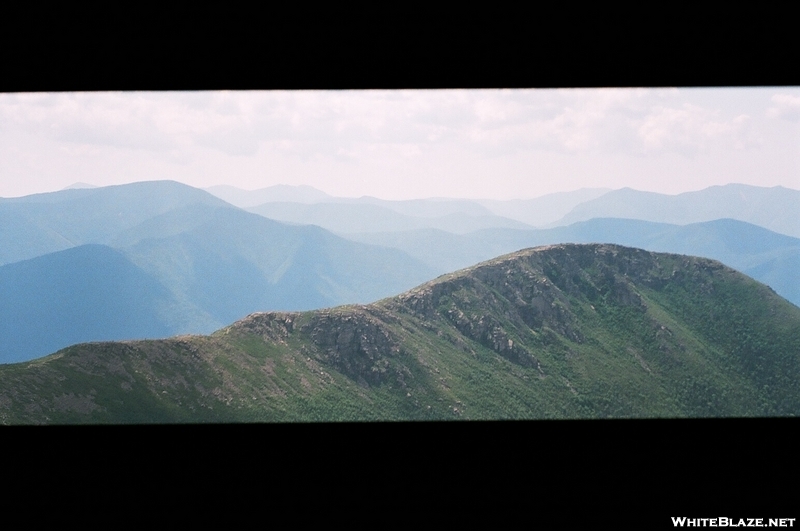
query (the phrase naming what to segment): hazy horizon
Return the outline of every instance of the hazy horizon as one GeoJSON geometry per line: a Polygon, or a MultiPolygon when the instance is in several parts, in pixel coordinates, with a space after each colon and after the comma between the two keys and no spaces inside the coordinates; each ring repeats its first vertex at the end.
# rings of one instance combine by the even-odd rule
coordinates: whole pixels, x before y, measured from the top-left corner
{"type": "MultiPolygon", "coordinates": [[[[71,189],[85,189],[98,188],[106,186],[121,186],[141,182],[149,182],[147,181],[133,181],[129,183],[98,185],[90,183],[80,182],[76,182],[61,189],[38,192],[25,195],[34,195],[40,193],[48,193],[61,191],[71,189]]],[[[237,187],[233,185],[221,184],[198,188],[207,191],[219,187],[230,186],[238,190],[246,192],[255,192],[270,188],[283,186],[300,188],[301,187],[306,187],[326,193],[318,188],[308,185],[291,185],[283,183],[279,183],[259,188],[246,189],[237,187]]],[[[535,199],[549,195],[564,194],[581,190],[595,189],[599,190],[606,189],[610,191],[628,188],[639,191],[648,192],[647,190],[641,190],[631,187],[625,187],[616,188],[587,187],[570,190],[546,193],[539,196],[514,198],[506,200],[527,199],[535,199]]],[[[462,198],[454,196],[431,196],[425,197],[412,198],[408,200],[423,199],[435,200],[439,199],[492,200],[486,197],[462,198]]],[[[663,195],[668,195],[673,196],[703,190],[715,186],[721,186],[743,184],[747,185],[747,183],[738,183],[733,182],[717,185],[712,185],[694,190],[689,190],[671,193],[663,193],[663,195]]],[[[336,196],[333,194],[327,194],[333,197],[351,199],[357,199],[369,197],[385,200],[392,200],[389,199],[366,195],[354,196],[336,196]]],[[[753,184],[753,186],[769,188],[783,185],[777,185],[771,186],[765,185],[753,184]]],[[[783,186],[785,188],[789,188],[800,191],[800,182],[797,187],[794,188],[783,186]]],[[[187,183],[180,183],[189,186],[193,186],[187,183]]],[[[166,179],[163,181],[170,181],[170,179],[166,179]]],[[[180,181],[171,180],[179,183],[180,181]]]]}
{"type": "Polygon", "coordinates": [[[630,188],[673,195],[731,183],[800,189],[800,87],[760,87],[754,88],[431,90],[128,92],[0,94],[0,197],[14,197],[61,190],[76,183],[104,186],[151,180],[174,180],[200,189],[225,184],[248,191],[279,185],[309,185],[332,196],[391,199],[448,198],[509,200],[533,198],[585,188],[630,188]]]}

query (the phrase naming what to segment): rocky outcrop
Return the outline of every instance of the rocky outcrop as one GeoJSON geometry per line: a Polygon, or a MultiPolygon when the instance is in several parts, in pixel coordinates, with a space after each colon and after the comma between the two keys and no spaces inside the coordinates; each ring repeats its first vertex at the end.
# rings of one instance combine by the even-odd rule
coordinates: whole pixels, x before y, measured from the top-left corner
{"type": "Polygon", "coordinates": [[[636,286],[641,284],[659,289],[678,276],[694,275],[701,290],[705,285],[698,276],[725,266],[710,260],[676,256],[675,269],[654,253],[608,244],[576,245],[565,244],[522,250],[437,279],[394,298],[369,306],[351,306],[302,314],[279,312],[254,314],[230,327],[256,334],[269,341],[285,342],[291,334],[298,333],[309,340],[307,348],[316,358],[364,385],[379,385],[398,375],[400,365],[391,362],[402,354],[402,343],[388,324],[401,322],[400,315],[409,315],[426,330],[439,330],[443,322],[455,328],[464,339],[471,340],[524,367],[541,367],[530,344],[544,345],[561,339],[576,343],[586,341],[574,304],[615,305],[645,312],[647,308],[636,286]]]}
{"type": "Polygon", "coordinates": [[[397,377],[399,373],[390,361],[401,354],[400,342],[390,331],[383,322],[364,307],[356,307],[346,312],[335,310],[313,312],[309,321],[302,325],[301,333],[308,338],[315,347],[317,358],[363,385],[378,385],[385,382],[392,376],[397,377]]]}
{"type": "Polygon", "coordinates": [[[294,329],[294,323],[300,314],[287,312],[266,312],[264,313],[254,313],[226,328],[222,330],[223,333],[238,332],[248,333],[257,335],[268,341],[285,342],[285,340],[294,329]]]}

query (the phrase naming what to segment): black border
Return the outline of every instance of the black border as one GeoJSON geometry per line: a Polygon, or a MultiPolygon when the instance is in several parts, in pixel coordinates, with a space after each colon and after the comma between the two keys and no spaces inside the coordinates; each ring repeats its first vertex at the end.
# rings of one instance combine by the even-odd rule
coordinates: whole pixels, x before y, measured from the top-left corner
{"type": "MultiPolygon", "coordinates": [[[[532,528],[672,529],[671,517],[796,518],[796,447],[797,419],[655,419],[566,421],[208,425],[24,427],[3,429],[6,484],[29,478],[63,500],[130,505],[159,503],[169,510],[211,510],[230,516],[261,515],[267,507],[271,518],[284,514],[355,523],[486,521],[493,526],[522,523],[532,528]]],[[[30,492],[17,488],[15,494],[30,492]]]]}
{"type": "MultiPolygon", "coordinates": [[[[790,505],[798,469],[795,451],[796,419],[693,420],[275,425],[226,426],[22,427],[3,430],[10,482],[26,477],[66,494],[77,476],[92,483],[92,496],[112,496],[105,486],[127,484],[134,490],[143,477],[154,491],[130,500],[176,499],[192,508],[198,490],[209,489],[213,498],[252,500],[254,482],[278,488],[284,495],[269,502],[274,511],[279,500],[325,505],[331,516],[345,512],[355,521],[367,505],[384,513],[379,523],[429,510],[444,522],[482,517],[498,524],[520,514],[526,526],[571,527],[588,524],[610,527],[671,528],[669,516],[796,516],[796,505],[790,505]]],[[[128,6],[104,13],[76,7],[13,9],[6,13],[0,46],[0,91],[445,88],[800,85],[794,18],[787,13],[732,12],[698,13],[685,6],[647,5],[648,12],[598,7],[585,11],[577,5],[543,11],[470,8],[465,5],[446,10],[403,4],[380,11],[338,6],[324,13],[309,5],[295,11],[213,6],[169,11],[128,6]]]]}
{"type": "Polygon", "coordinates": [[[0,91],[169,90],[479,88],[654,86],[739,86],[800,85],[795,22],[788,13],[727,6],[715,12],[670,3],[648,6],[646,11],[631,7],[562,5],[523,9],[496,6],[432,8],[428,5],[399,4],[380,9],[364,6],[301,6],[281,9],[217,5],[151,9],[132,4],[104,12],[76,6],[9,8],[0,31],[0,91]]]}

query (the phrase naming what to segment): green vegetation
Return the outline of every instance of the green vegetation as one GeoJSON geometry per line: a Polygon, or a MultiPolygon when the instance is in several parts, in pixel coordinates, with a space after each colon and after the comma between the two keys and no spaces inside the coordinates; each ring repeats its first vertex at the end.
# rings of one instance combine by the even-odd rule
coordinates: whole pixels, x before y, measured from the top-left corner
{"type": "Polygon", "coordinates": [[[800,389],[795,385],[800,363],[800,310],[757,282],[712,260],[656,253],[610,245],[559,245],[517,252],[431,281],[399,296],[365,306],[348,306],[303,313],[272,312],[252,315],[209,336],[184,336],[166,340],[76,345],[34,362],[0,367],[0,421],[7,423],[307,422],[336,421],[795,416],[800,412],[800,389]]]}

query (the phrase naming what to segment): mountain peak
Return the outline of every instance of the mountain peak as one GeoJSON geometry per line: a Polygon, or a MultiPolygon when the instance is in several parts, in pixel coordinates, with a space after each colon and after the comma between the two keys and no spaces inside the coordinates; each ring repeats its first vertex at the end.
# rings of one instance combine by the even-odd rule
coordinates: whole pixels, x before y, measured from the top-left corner
{"type": "Polygon", "coordinates": [[[800,392],[793,377],[800,369],[800,309],[779,298],[768,288],[712,260],[605,244],[562,244],[521,250],[441,277],[402,294],[376,303],[302,312],[255,313],[209,336],[150,341],[75,345],[34,363],[0,368],[0,412],[8,422],[260,422],[293,421],[693,417],[797,415],[800,410],[800,392]]]}

